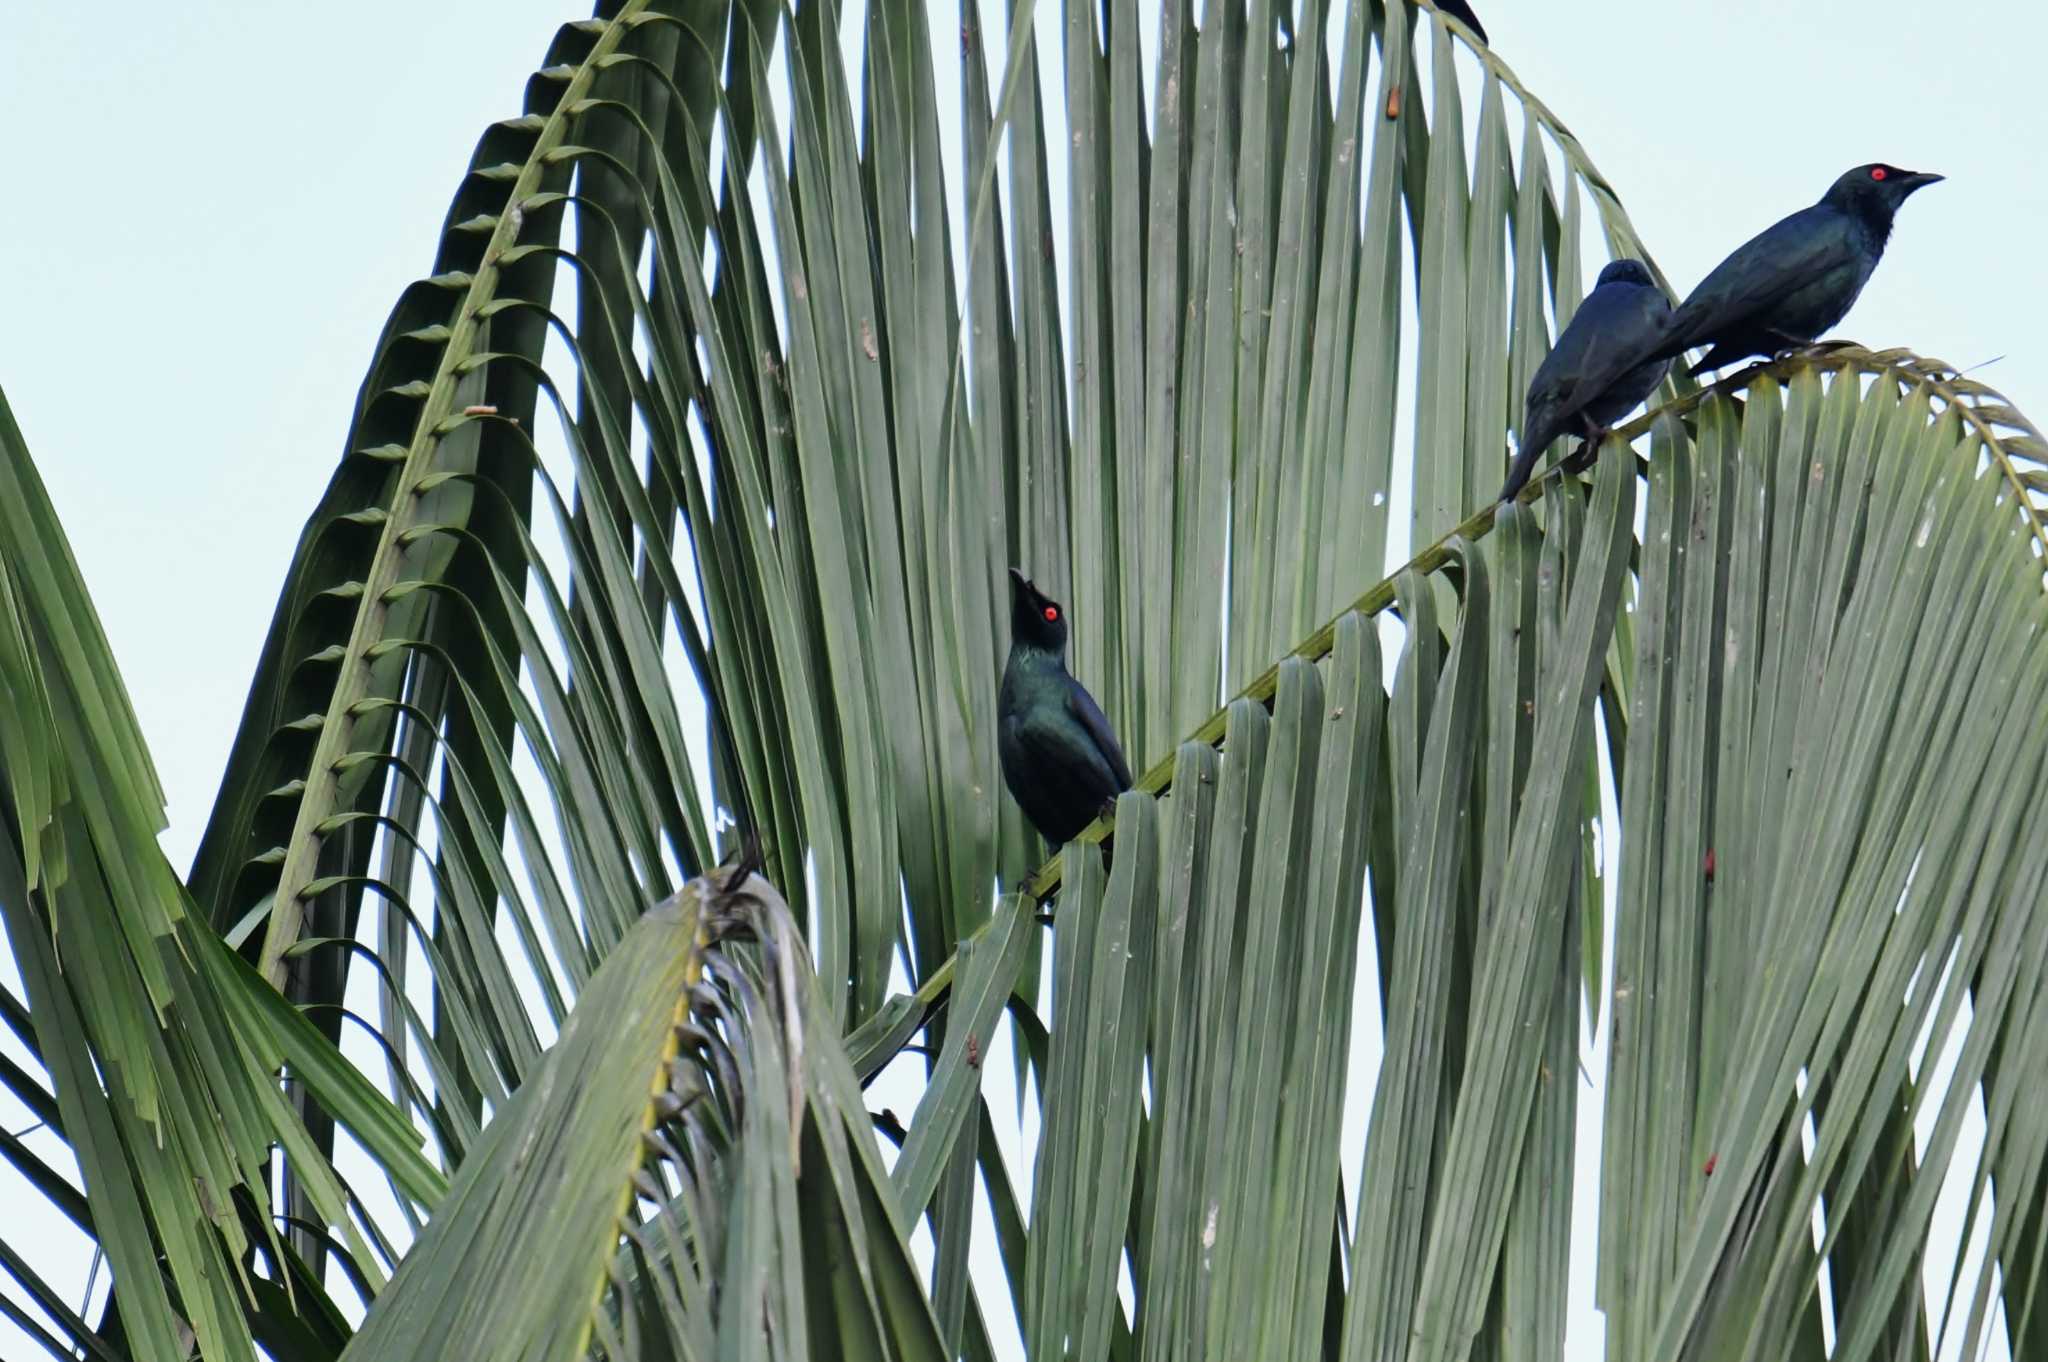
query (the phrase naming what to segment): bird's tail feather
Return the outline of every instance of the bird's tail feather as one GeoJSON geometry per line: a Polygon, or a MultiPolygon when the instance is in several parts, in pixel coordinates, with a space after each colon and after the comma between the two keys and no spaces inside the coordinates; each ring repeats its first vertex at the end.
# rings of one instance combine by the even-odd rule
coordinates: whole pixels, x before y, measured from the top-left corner
{"type": "Polygon", "coordinates": [[[1525,436],[1518,446],[1505,483],[1496,500],[1504,502],[1514,498],[1528,482],[1542,453],[1566,431],[1567,422],[1539,414],[1525,431],[1525,436]]]}
{"type": "Polygon", "coordinates": [[[1541,452],[1541,446],[1524,445],[1515,455],[1506,480],[1495,501],[1506,502],[1512,500],[1527,483],[1533,471],[1535,463],[1541,452]]]}

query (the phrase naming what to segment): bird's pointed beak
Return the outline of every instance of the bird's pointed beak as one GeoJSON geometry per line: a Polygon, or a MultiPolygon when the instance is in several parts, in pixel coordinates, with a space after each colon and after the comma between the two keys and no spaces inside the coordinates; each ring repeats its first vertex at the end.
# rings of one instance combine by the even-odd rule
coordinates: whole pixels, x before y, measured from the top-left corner
{"type": "Polygon", "coordinates": [[[1937,173],[1927,172],[1909,172],[1902,179],[1902,185],[1909,192],[1943,181],[1945,177],[1937,173]]]}
{"type": "Polygon", "coordinates": [[[1011,592],[1013,600],[1028,593],[1032,589],[1029,581],[1019,569],[1014,566],[1008,569],[1011,592]]]}

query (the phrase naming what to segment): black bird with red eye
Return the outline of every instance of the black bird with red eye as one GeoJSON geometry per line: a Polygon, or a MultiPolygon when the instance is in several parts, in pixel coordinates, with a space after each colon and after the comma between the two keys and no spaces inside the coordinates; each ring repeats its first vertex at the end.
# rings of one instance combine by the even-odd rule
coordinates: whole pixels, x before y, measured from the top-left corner
{"type": "Polygon", "coordinates": [[[1118,742],[1095,699],[1067,672],[1064,656],[1069,631],[1063,609],[1014,568],[1010,569],[1011,641],[998,702],[998,750],[1006,785],[1029,820],[1054,849],[1072,839],[1133,783],[1118,742]]]}
{"type": "Polygon", "coordinates": [[[1847,315],[1883,255],[1897,211],[1912,193],[1944,177],[1875,162],[1854,168],[1840,175],[1818,203],[1787,216],[1740,247],[1713,270],[1673,312],[1663,339],[1648,358],[1669,358],[1703,344],[1712,348],[1689,372],[1724,367],[1753,355],[1772,355],[1808,344],[1847,315]]]}

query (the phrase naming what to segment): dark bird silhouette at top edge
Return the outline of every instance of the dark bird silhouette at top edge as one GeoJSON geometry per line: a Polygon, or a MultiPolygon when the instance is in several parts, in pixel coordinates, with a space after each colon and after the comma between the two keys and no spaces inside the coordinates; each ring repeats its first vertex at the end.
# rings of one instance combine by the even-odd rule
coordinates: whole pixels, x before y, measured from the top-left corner
{"type": "Polygon", "coordinates": [[[1641,354],[1661,339],[1672,308],[1642,262],[1622,258],[1607,265],[1533,376],[1526,398],[1523,436],[1498,500],[1511,500],[1528,481],[1538,458],[1554,440],[1569,433],[1595,443],[1616,420],[1630,412],[1656,389],[1670,367],[1668,358],[1650,359],[1628,369],[1595,396],[1581,388],[1590,375],[1609,371],[1626,356],[1641,354]]]}
{"type": "Polygon", "coordinates": [[[1881,259],[1900,206],[1912,193],[1945,177],[1877,163],[1855,167],[1838,178],[1818,203],[1789,215],[1742,245],[1711,271],[1673,313],[1664,339],[1652,353],[1668,359],[1700,345],[1711,347],[1689,373],[1724,367],[1751,356],[1773,355],[1808,344],[1846,316],[1881,259]]]}
{"type": "Polygon", "coordinates": [[[1481,42],[1490,44],[1486,31],[1469,5],[1462,0],[1437,0],[1436,9],[1459,20],[1477,36],[1481,42]]]}
{"type": "Polygon", "coordinates": [[[1010,571],[1011,644],[1001,684],[998,708],[998,751],[1006,785],[1028,819],[1054,849],[1072,839],[1133,783],[1129,767],[1104,715],[1088,691],[1067,672],[1064,656],[1069,631],[1063,610],[1013,567],[1010,571]]]}

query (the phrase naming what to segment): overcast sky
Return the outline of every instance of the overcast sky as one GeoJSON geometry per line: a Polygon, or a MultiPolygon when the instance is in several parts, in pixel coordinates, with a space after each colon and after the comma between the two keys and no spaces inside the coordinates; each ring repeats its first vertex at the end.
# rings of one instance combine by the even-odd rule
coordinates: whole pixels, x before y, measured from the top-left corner
{"type": "MultiPolygon", "coordinates": [[[[98,5],[10,5],[0,12],[0,124],[9,130],[7,211],[0,214],[0,379],[61,515],[120,662],[170,797],[169,855],[186,866],[210,803],[291,546],[335,462],[372,344],[398,290],[430,267],[436,229],[478,134],[489,120],[517,112],[524,79],[571,8],[544,0],[360,0],[347,7],[116,0],[98,5]]],[[[1745,236],[1816,197],[1842,168],[1876,158],[1949,176],[1904,208],[1885,263],[1840,332],[1875,346],[1905,344],[1964,367],[2005,357],[1977,374],[2039,420],[2048,416],[2039,225],[2046,219],[2039,62],[2048,19],[2020,0],[1952,7],[1883,0],[1802,3],[1476,0],[1499,53],[1584,142],[1669,277],[1683,290],[1745,236]]],[[[1596,1317],[1574,1312],[1574,1357],[1598,1357],[1596,1317]]],[[[24,1343],[0,1322],[0,1356],[23,1356],[24,1343]]],[[[27,1123],[0,1097],[0,1121],[27,1123]]],[[[0,1168],[0,1215],[11,1184],[0,1168]]]]}

